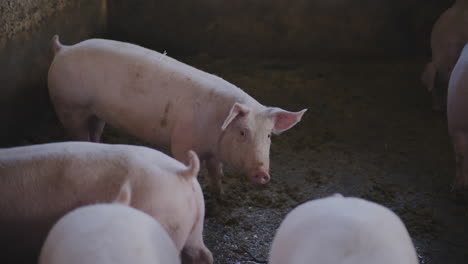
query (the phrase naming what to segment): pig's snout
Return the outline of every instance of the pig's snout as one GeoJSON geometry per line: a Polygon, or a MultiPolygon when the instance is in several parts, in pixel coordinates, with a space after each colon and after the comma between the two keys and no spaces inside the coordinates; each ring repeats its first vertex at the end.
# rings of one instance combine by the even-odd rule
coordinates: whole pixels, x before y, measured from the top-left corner
{"type": "Polygon", "coordinates": [[[265,184],[269,182],[271,177],[270,176],[267,171],[260,170],[258,171],[257,171],[251,176],[251,180],[255,183],[260,184],[265,184]]]}

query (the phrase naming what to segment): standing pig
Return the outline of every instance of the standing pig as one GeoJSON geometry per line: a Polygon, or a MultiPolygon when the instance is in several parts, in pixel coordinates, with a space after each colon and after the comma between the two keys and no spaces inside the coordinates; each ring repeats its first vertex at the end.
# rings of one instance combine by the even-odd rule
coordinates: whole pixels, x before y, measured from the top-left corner
{"type": "Polygon", "coordinates": [[[52,228],[42,248],[38,264],[180,264],[179,254],[173,242],[164,229],[155,219],[138,210],[119,204],[97,204],[83,207],[76,209],[62,217],[52,228]]]}
{"type": "Polygon", "coordinates": [[[92,39],[70,46],[60,44],[57,35],[53,39],[54,59],[49,69],[48,80],[49,94],[58,116],[68,133],[76,140],[99,141],[105,124],[108,123],[131,134],[154,144],[170,146],[173,157],[180,161],[186,162],[185,153],[192,148],[207,165],[211,187],[214,191],[221,192],[222,163],[244,170],[254,183],[265,184],[270,180],[269,169],[270,134],[279,134],[299,122],[306,109],[299,112],[289,112],[276,107],[266,107],[232,84],[214,75],[204,72],[157,52],[133,44],[101,39],[92,39]]]}
{"type": "Polygon", "coordinates": [[[124,182],[128,182],[134,195],[130,205],[154,217],[165,229],[174,242],[177,250],[182,252],[183,263],[198,263],[209,264],[213,263],[211,253],[204,245],[202,235],[204,216],[204,199],[197,178],[199,167],[199,161],[195,153],[190,151],[188,157],[189,163],[188,167],[178,161],[150,148],[125,145],[112,145],[81,142],[70,142],[66,143],[55,143],[5,149],[0,149],[0,244],[2,261],[21,251],[10,263],[18,263],[18,259],[29,255],[35,259],[46,236],[51,227],[61,216],[78,207],[91,204],[113,202],[124,182]]]}
{"type": "Polygon", "coordinates": [[[304,264],[308,263],[335,264],[339,263],[344,264],[419,264],[418,259],[411,239],[404,225],[397,215],[383,206],[358,198],[345,198],[339,195],[331,197],[310,201],[299,206],[289,213],[278,229],[271,248],[269,264],[304,264]]]}
{"type": "Polygon", "coordinates": [[[455,66],[449,82],[447,106],[447,115],[449,134],[450,134],[455,154],[456,170],[455,180],[453,184],[454,189],[468,186],[468,49],[466,44],[455,66]]]}
{"type": "Polygon", "coordinates": [[[433,105],[433,109],[437,111],[446,111],[447,95],[447,88],[451,73],[456,62],[465,44],[468,40],[468,0],[457,0],[454,5],[443,13],[434,25],[431,37],[432,61],[426,65],[422,78],[423,83],[432,94],[433,105]]]}

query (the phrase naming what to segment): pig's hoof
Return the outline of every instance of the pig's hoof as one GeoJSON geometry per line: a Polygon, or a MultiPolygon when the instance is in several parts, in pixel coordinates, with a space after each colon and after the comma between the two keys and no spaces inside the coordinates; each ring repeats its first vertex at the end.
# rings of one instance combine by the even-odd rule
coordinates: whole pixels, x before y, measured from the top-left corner
{"type": "Polygon", "coordinates": [[[203,248],[197,249],[193,248],[189,249],[183,249],[181,253],[181,259],[183,264],[187,263],[200,264],[213,264],[214,260],[213,259],[212,253],[204,246],[203,248]]]}
{"type": "Polygon", "coordinates": [[[209,188],[211,193],[216,197],[220,197],[224,195],[224,188],[223,190],[222,186],[210,186],[210,188],[209,188]]]}

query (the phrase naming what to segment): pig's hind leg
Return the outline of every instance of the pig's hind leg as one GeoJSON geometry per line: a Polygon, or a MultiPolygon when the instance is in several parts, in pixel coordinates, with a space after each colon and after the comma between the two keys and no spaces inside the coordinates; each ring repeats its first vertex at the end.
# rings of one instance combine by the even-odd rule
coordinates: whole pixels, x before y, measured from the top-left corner
{"type": "Polygon", "coordinates": [[[452,190],[463,188],[468,186],[468,156],[467,158],[468,150],[467,138],[466,132],[457,132],[452,135],[453,146],[455,154],[456,168],[455,166],[456,174],[455,179],[452,185],[452,190]]]}
{"type": "Polygon", "coordinates": [[[88,125],[90,141],[95,142],[100,142],[101,136],[103,132],[105,126],[105,122],[94,115],[92,115],[92,116],[88,118],[88,125]]]}
{"type": "Polygon", "coordinates": [[[67,134],[72,140],[83,141],[90,141],[90,123],[89,121],[91,116],[87,110],[79,108],[75,108],[69,107],[65,108],[59,107],[56,110],[58,117],[65,129],[67,134]]]}
{"type": "Polygon", "coordinates": [[[215,193],[219,194],[223,194],[222,182],[223,172],[223,167],[221,162],[217,159],[213,157],[210,158],[206,160],[206,164],[208,172],[209,182],[210,189],[215,193]]]}

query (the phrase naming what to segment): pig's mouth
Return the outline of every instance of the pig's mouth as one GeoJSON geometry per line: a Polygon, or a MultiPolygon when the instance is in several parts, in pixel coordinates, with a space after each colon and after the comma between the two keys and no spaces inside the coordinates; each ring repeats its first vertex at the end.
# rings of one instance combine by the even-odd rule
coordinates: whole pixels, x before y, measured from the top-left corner
{"type": "Polygon", "coordinates": [[[270,177],[269,173],[261,170],[259,170],[250,175],[250,177],[251,181],[257,184],[265,184],[269,182],[270,181],[270,177]]]}

